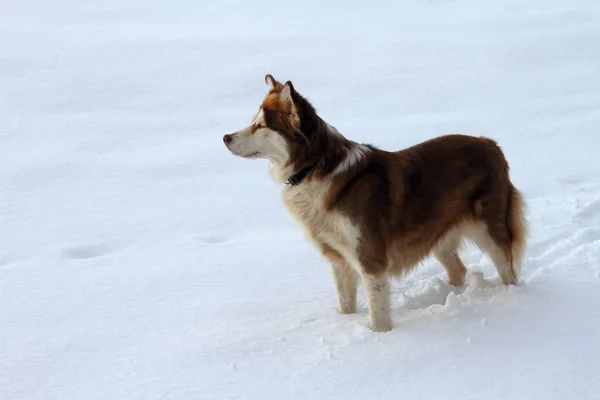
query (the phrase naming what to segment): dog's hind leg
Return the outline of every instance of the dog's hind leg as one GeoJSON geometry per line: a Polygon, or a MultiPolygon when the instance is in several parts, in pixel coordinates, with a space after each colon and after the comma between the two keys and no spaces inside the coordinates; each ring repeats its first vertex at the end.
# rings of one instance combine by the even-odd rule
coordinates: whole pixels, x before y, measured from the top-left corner
{"type": "Polygon", "coordinates": [[[495,265],[501,280],[504,285],[517,284],[518,277],[513,272],[510,261],[504,248],[499,242],[498,240],[493,237],[487,224],[483,222],[479,222],[471,227],[468,232],[468,237],[483,251],[489,255],[495,265]]]}
{"type": "Polygon", "coordinates": [[[509,182],[501,193],[499,188],[495,196],[488,195],[480,200],[481,210],[481,221],[477,226],[475,234],[471,234],[470,238],[484,251],[492,258],[503,284],[516,284],[519,278],[526,234],[526,222],[523,214],[524,204],[522,197],[518,190],[509,182]]]}
{"type": "Polygon", "coordinates": [[[462,286],[464,283],[467,270],[458,255],[458,250],[461,244],[461,233],[457,230],[449,232],[434,248],[434,255],[443,266],[447,274],[449,283],[454,286],[462,286]]]}

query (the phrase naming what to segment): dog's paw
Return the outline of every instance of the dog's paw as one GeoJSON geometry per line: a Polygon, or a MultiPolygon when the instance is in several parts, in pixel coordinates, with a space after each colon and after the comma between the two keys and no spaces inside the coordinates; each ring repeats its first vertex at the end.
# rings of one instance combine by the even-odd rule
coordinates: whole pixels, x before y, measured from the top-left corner
{"type": "Polygon", "coordinates": [[[374,332],[388,332],[392,330],[392,325],[391,320],[380,320],[378,321],[371,321],[370,326],[371,330],[374,332]]]}

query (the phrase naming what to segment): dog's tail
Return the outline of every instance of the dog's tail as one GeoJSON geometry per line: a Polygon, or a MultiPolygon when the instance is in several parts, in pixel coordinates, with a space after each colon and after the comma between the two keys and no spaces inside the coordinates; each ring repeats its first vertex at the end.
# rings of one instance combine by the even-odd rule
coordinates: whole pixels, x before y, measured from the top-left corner
{"type": "Polygon", "coordinates": [[[510,183],[509,188],[507,206],[506,225],[511,239],[508,251],[508,256],[514,278],[518,281],[521,271],[521,267],[524,255],[527,232],[527,226],[524,214],[525,208],[525,204],[521,193],[510,183]]]}

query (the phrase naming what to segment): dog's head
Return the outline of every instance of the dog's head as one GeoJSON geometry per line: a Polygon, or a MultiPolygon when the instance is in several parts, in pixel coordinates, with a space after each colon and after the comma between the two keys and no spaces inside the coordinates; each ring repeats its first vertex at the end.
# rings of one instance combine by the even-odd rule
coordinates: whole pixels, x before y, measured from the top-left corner
{"type": "MultiPolygon", "coordinates": [[[[287,174],[303,166],[310,155],[311,141],[305,132],[313,130],[310,125],[318,118],[312,106],[296,92],[290,80],[283,85],[274,79],[272,75],[266,75],[265,81],[269,87],[269,91],[248,127],[238,131],[224,136],[223,140],[228,149],[235,155],[247,158],[261,158],[269,160],[271,172],[276,175],[287,174]]],[[[283,177],[273,177],[278,180],[283,177]]]]}

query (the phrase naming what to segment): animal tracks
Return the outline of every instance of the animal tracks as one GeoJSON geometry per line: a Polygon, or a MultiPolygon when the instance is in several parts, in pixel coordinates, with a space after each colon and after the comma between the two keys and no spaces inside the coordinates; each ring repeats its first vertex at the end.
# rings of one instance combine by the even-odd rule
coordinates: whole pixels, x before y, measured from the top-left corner
{"type": "MultiPolygon", "coordinates": [[[[130,243],[131,246],[101,241],[97,242],[72,243],[63,246],[58,249],[59,257],[68,260],[89,260],[108,256],[120,251],[126,247],[143,248],[149,244],[140,242],[138,243],[130,243]]],[[[233,239],[224,235],[203,234],[191,237],[195,247],[198,243],[205,246],[215,246],[230,243],[233,239]]],[[[0,257],[0,266],[3,260],[0,257]]],[[[174,240],[180,240],[179,237],[174,240]]]]}
{"type": "Polygon", "coordinates": [[[202,243],[209,244],[209,245],[220,244],[228,241],[228,238],[224,236],[214,235],[206,235],[198,238],[202,243]]]}
{"type": "MultiPolygon", "coordinates": [[[[523,268],[525,277],[536,279],[545,275],[545,271],[569,268],[576,268],[578,277],[582,279],[594,279],[600,267],[600,187],[591,182],[582,182],[577,179],[565,178],[561,182],[568,186],[572,186],[576,196],[565,202],[554,196],[542,198],[531,199],[530,203],[533,211],[533,204],[539,204],[541,217],[554,220],[554,224],[546,224],[545,228],[531,236],[526,252],[526,258],[523,268]],[[566,216],[561,219],[556,217],[562,215],[566,216]],[[551,206],[546,206],[548,202],[552,202],[551,206]]],[[[539,220],[534,219],[530,221],[530,229],[536,229],[539,220]]]]}
{"type": "Polygon", "coordinates": [[[578,206],[578,210],[574,216],[574,219],[580,221],[585,222],[591,220],[597,221],[600,216],[600,198],[590,202],[583,206],[578,206]]]}
{"type": "Polygon", "coordinates": [[[533,271],[538,272],[549,268],[576,265],[584,264],[582,270],[595,268],[600,260],[600,227],[587,227],[578,230],[569,235],[558,235],[553,237],[531,245],[530,254],[524,266],[524,270],[527,270],[527,264],[538,267],[533,271]]]}
{"type": "Polygon", "coordinates": [[[110,246],[102,244],[90,244],[88,245],[83,245],[67,247],[61,251],[61,255],[63,259],[79,260],[83,260],[92,259],[100,257],[105,256],[113,252],[113,250],[110,246]]]}

